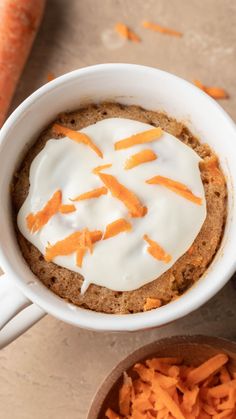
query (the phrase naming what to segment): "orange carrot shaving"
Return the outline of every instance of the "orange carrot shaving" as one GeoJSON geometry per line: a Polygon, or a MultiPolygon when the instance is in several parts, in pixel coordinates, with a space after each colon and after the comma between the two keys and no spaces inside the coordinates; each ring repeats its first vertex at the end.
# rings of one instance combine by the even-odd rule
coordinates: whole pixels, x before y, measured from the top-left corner
{"type": "Polygon", "coordinates": [[[109,419],[121,419],[121,416],[115,413],[112,409],[108,408],[105,414],[106,418],[109,419]]]}
{"type": "Polygon", "coordinates": [[[147,209],[141,204],[139,200],[134,193],[127,188],[123,185],[113,176],[108,174],[98,173],[98,175],[107,188],[109,189],[112,195],[113,196],[118,199],[122,201],[129,211],[131,216],[134,217],[143,217],[147,213],[147,209]]]}
{"type": "Polygon", "coordinates": [[[171,36],[182,37],[183,35],[184,34],[180,32],[169,28],[168,27],[164,27],[158,24],[152,22],[146,21],[145,20],[142,24],[144,28],[150,29],[150,30],[164,34],[171,35],[171,36]]]}
{"type": "Polygon", "coordinates": [[[59,124],[55,123],[52,128],[55,133],[57,134],[61,134],[68,137],[69,138],[78,143],[81,143],[86,145],[90,147],[99,157],[103,158],[103,155],[101,151],[93,142],[89,136],[81,132],[79,132],[63,126],[59,124]]]}
{"type": "Polygon", "coordinates": [[[198,367],[194,369],[188,374],[187,379],[188,384],[191,385],[197,384],[207,378],[216,371],[218,370],[224,365],[228,362],[228,356],[224,354],[218,354],[209,360],[208,360],[202,364],[198,367]]]}
{"type": "Polygon", "coordinates": [[[195,85],[206,93],[213,98],[217,100],[218,99],[225,99],[229,98],[229,96],[227,92],[222,88],[218,87],[209,87],[204,85],[198,80],[194,80],[194,83],[195,85]]]}
{"type": "Polygon", "coordinates": [[[132,369],[132,378],[125,372],[123,383],[117,395],[119,408],[118,413],[109,413],[111,409],[107,409],[109,419],[176,419],[236,419],[236,380],[227,375],[230,380],[223,384],[219,384],[221,381],[219,373],[228,371],[226,364],[219,368],[215,368],[223,362],[222,354],[218,354],[197,367],[185,365],[180,358],[156,358],[148,359],[143,363],[135,364],[132,369]],[[197,383],[193,384],[188,382],[188,376],[192,373],[196,380],[196,371],[198,378],[197,383]],[[204,369],[206,370],[204,376],[199,382],[199,373],[201,376],[204,369]],[[159,370],[163,370],[160,374],[159,370]]]}
{"type": "Polygon", "coordinates": [[[130,412],[131,399],[132,393],[132,379],[128,376],[126,372],[125,371],[124,376],[123,384],[119,392],[119,407],[120,413],[124,416],[128,416],[130,412]]]}
{"type": "MultiPolygon", "coordinates": [[[[66,256],[78,251],[78,249],[83,248],[90,248],[90,252],[91,250],[90,240],[90,239],[93,245],[97,241],[102,239],[102,231],[95,231],[89,232],[86,229],[86,233],[83,231],[78,231],[70,235],[64,239],[57,242],[53,245],[49,245],[46,249],[45,260],[49,262],[53,260],[56,256],[66,256]],[[89,234],[89,240],[88,237],[88,232],[89,234]]],[[[80,261],[81,255],[77,257],[80,261]]]]}
{"type": "Polygon", "coordinates": [[[104,164],[106,165],[102,165],[95,167],[92,171],[92,173],[97,174],[104,169],[108,168],[112,166],[112,164],[104,164]]]}
{"type": "Polygon", "coordinates": [[[120,22],[118,22],[117,24],[116,22],[115,28],[116,32],[122,37],[128,40],[135,42],[141,42],[141,40],[139,36],[135,33],[126,25],[120,22]]]}
{"type": "Polygon", "coordinates": [[[102,187],[100,188],[94,189],[90,191],[84,193],[70,200],[73,201],[78,201],[85,200],[95,198],[101,197],[99,196],[107,194],[107,189],[106,187],[102,187]]]}
{"type": "Polygon", "coordinates": [[[230,382],[222,384],[219,385],[208,389],[207,392],[208,395],[215,398],[222,398],[226,397],[229,393],[230,388],[232,387],[236,388],[236,379],[234,379],[230,381],[230,382]]]}
{"type": "Polygon", "coordinates": [[[149,296],[146,300],[146,301],[143,307],[144,311],[147,311],[153,309],[158,308],[160,307],[162,303],[160,299],[154,298],[149,298],[149,296]]]}
{"type": "Polygon", "coordinates": [[[63,204],[65,205],[60,205],[59,210],[60,213],[65,214],[70,213],[76,211],[76,207],[73,205],[67,204],[63,204]]]}
{"type": "Polygon", "coordinates": [[[223,366],[220,370],[220,379],[221,383],[225,383],[230,381],[231,379],[230,373],[229,372],[226,366],[223,366]]]}
{"type": "Polygon", "coordinates": [[[115,150],[119,150],[128,148],[136,145],[143,144],[151,142],[158,140],[161,136],[163,132],[161,128],[159,127],[155,128],[135,134],[129,137],[119,141],[114,144],[115,150]]]}
{"type": "Polygon", "coordinates": [[[150,254],[155,258],[166,263],[169,263],[171,259],[171,256],[165,252],[163,248],[156,242],[152,240],[145,234],[143,238],[149,245],[147,249],[150,254]]]}
{"type": "Polygon", "coordinates": [[[172,415],[177,419],[186,419],[182,412],[181,412],[180,408],[168,393],[168,392],[161,387],[156,381],[153,385],[153,389],[156,395],[162,399],[162,401],[172,415]]]}
{"type": "Polygon", "coordinates": [[[131,230],[132,228],[131,224],[126,220],[122,218],[120,218],[111,223],[107,225],[103,239],[105,239],[104,240],[115,236],[123,232],[131,230]]]}
{"type": "Polygon", "coordinates": [[[139,165],[144,163],[153,161],[157,159],[157,155],[150,149],[145,149],[147,150],[143,150],[131,156],[126,160],[124,168],[127,170],[131,169],[139,165]]]}
{"type": "Polygon", "coordinates": [[[55,74],[51,72],[50,71],[47,75],[47,81],[49,82],[55,79],[55,74]]]}
{"type": "Polygon", "coordinates": [[[202,205],[202,199],[193,194],[185,185],[179,182],[172,180],[172,179],[161,176],[154,176],[154,177],[146,181],[146,183],[151,184],[155,184],[163,186],[180,195],[190,201],[198,205],[202,205]]]}
{"type": "Polygon", "coordinates": [[[82,267],[83,259],[86,252],[86,248],[82,247],[80,248],[78,248],[76,252],[76,264],[78,267],[82,267]]]}
{"type": "Polygon", "coordinates": [[[43,209],[34,214],[30,213],[26,218],[27,226],[31,233],[35,233],[40,230],[43,226],[47,224],[50,219],[59,211],[61,204],[62,198],[62,194],[60,190],[59,190],[54,193],[52,197],[43,208],[43,209]]]}

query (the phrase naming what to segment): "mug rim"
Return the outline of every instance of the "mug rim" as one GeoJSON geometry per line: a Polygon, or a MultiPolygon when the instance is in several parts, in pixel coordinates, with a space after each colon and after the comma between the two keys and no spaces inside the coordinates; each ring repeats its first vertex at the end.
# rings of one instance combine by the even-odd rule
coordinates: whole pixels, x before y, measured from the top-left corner
{"type": "MultiPolygon", "coordinates": [[[[190,298],[185,298],[185,304],[179,305],[177,300],[159,308],[146,312],[119,315],[102,313],[77,307],[61,299],[60,300],[73,307],[71,314],[66,316],[62,313],[61,304],[52,304],[56,299],[60,298],[48,290],[55,298],[50,298],[50,301],[38,295],[33,289],[28,287],[23,283],[22,279],[15,274],[13,265],[4,250],[5,249],[1,249],[1,264],[4,270],[13,278],[15,283],[28,298],[41,307],[47,312],[62,320],[74,325],[93,330],[112,331],[122,331],[137,330],[161,326],[178,319],[197,309],[216,294],[226,283],[235,271],[236,267],[236,261],[232,258],[225,267],[224,274],[216,281],[214,285],[199,297],[194,300],[190,298]],[[77,316],[75,321],[75,311],[77,316]]],[[[132,64],[113,63],[111,64],[100,64],[79,69],[69,72],[42,86],[22,102],[10,116],[3,126],[0,133],[0,153],[9,130],[19,122],[21,117],[30,107],[35,102],[48,93],[50,93],[59,86],[64,84],[86,74],[92,74],[103,71],[121,69],[132,72],[137,71],[151,71],[162,77],[172,78],[178,83],[183,85],[183,88],[192,89],[192,91],[204,96],[222,115],[226,123],[230,125],[233,132],[236,138],[236,126],[228,114],[223,110],[219,104],[192,84],[177,76],[159,69],[140,65],[132,64]]],[[[182,302],[186,296],[194,286],[180,298],[182,302]]],[[[223,263],[223,259],[217,262],[223,263]]],[[[207,276],[209,267],[206,271],[207,276]]]]}

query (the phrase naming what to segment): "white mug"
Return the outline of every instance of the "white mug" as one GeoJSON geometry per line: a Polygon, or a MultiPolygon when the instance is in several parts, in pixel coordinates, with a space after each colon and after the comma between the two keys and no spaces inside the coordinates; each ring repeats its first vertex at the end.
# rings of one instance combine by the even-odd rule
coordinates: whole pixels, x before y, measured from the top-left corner
{"type": "Polygon", "coordinates": [[[1,227],[0,242],[0,264],[5,273],[0,279],[0,347],[5,346],[22,333],[47,313],[76,326],[99,331],[131,331],[161,326],[192,312],[208,300],[222,288],[236,269],[236,209],[234,204],[236,179],[236,127],[230,118],[216,102],[193,85],[175,76],[157,69],[137,65],[123,64],[102,64],[74,71],[56,79],[45,85],[35,92],[16,109],[6,122],[0,132],[0,223],[1,227]],[[183,121],[200,140],[209,144],[218,155],[227,180],[228,192],[228,215],[223,240],[214,260],[201,279],[187,292],[180,298],[160,308],[144,313],[121,315],[99,313],[74,306],[57,296],[43,285],[30,270],[21,254],[14,231],[11,212],[10,193],[10,186],[14,172],[27,147],[52,120],[61,112],[78,109],[80,106],[100,101],[113,101],[128,105],[133,104],[149,109],[162,111],[179,120],[183,121]]]}

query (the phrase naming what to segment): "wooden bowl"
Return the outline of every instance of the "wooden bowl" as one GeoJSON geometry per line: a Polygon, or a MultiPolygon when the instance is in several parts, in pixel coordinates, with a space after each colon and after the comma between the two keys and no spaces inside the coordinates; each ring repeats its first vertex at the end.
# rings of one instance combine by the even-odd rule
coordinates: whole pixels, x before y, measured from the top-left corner
{"type": "Polygon", "coordinates": [[[116,366],[102,384],[95,397],[90,408],[87,419],[105,419],[105,412],[108,407],[110,407],[116,411],[118,411],[118,390],[123,380],[122,376],[124,371],[128,371],[136,363],[151,357],[183,357],[185,362],[190,363],[195,366],[198,365],[217,353],[222,352],[226,353],[230,357],[229,369],[236,372],[236,343],[222,338],[212,337],[198,335],[196,336],[176,336],[162,339],[158,341],[142,347],[127,357],[116,366]]]}

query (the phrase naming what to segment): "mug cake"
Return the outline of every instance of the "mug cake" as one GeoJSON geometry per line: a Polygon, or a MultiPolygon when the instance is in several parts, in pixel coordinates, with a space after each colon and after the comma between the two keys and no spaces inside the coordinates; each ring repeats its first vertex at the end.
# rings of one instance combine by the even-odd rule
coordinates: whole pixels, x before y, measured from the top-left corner
{"type": "Polygon", "coordinates": [[[96,105],[91,105],[74,112],[59,115],[56,121],[47,128],[29,150],[15,174],[12,184],[12,199],[17,238],[22,254],[33,273],[51,290],[62,298],[78,306],[100,312],[118,314],[135,313],[159,307],[179,297],[202,276],[214,258],[222,238],[227,212],[227,193],[225,180],[214,151],[194,137],[184,124],[160,112],[146,110],[136,106],[127,106],[111,103],[103,103],[96,105]]]}

